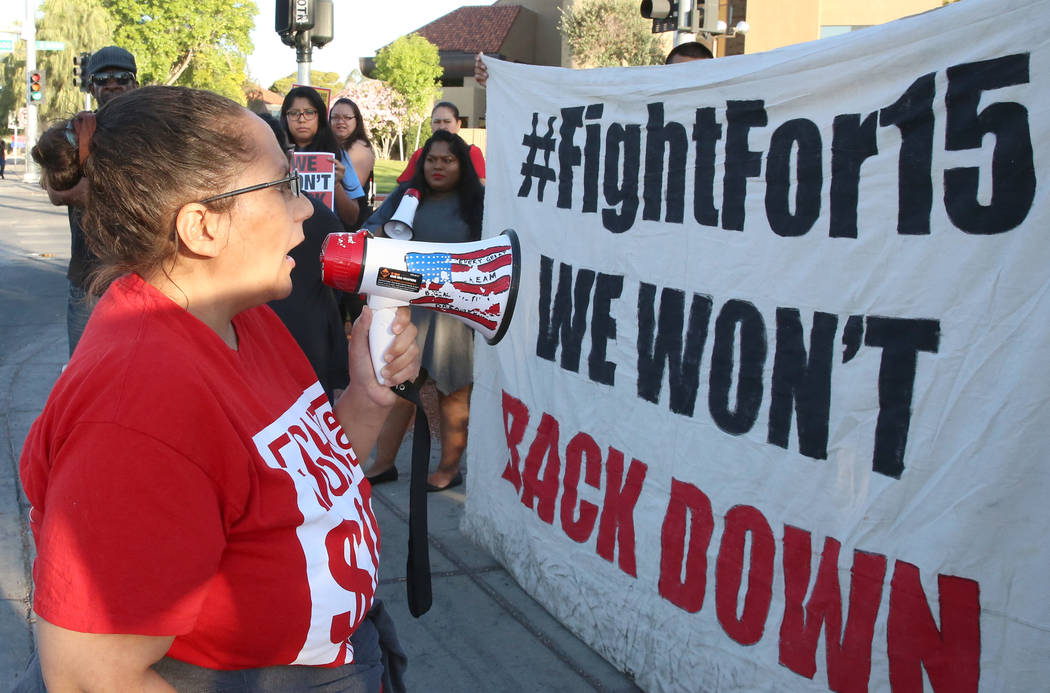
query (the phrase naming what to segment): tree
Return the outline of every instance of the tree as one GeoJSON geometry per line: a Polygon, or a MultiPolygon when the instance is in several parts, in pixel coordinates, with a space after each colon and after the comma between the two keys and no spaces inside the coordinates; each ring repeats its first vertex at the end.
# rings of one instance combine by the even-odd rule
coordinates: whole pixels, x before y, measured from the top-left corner
{"type": "MultiPolygon", "coordinates": [[[[36,56],[36,67],[44,72],[46,83],[44,103],[37,113],[44,126],[53,121],[69,117],[84,108],[84,94],[74,84],[73,57],[84,51],[90,51],[112,42],[113,21],[98,0],[45,0],[41,7],[42,18],[37,22],[36,34],[37,40],[60,41],[66,45],[63,51],[37,51],[36,56]]],[[[0,117],[6,125],[7,114],[25,105],[25,45],[20,40],[16,53],[9,54],[3,62],[4,83],[14,86],[0,92],[0,117]]]]}
{"type": "MultiPolygon", "coordinates": [[[[437,46],[418,34],[413,34],[400,38],[380,50],[375,57],[375,76],[388,84],[405,100],[408,125],[416,125],[416,148],[418,148],[422,124],[440,93],[439,81],[443,73],[437,46]]],[[[403,123],[399,131],[399,142],[404,131],[403,123]]],[[[404,146],[401,142],[401,155],[404,159],[404,146]]]]}
{"type": "Polygon", "coordinates": [[[246,98],[242,87],[246,80],[246,57],[253,50],[250,35],[258,9],[252,0],[100,0],[116,22],[115,42],[133,53],[138,63],[140,83],[176,84],[212,90],[244,104],[246,98]]]}
{"type": "Polygon", "coordinates": [[[392,147],[398,136],[400,125],[406,117],[406,104],[399,94],[392,89],[389,84],[378,80],[365,79],[358,83],[351,83],[333,98],[348,97],[356,103],[362,114],[368,134],[377,151],[377,158],[389,159],[392,147]]]}
{"type": "MultiPolygon", "coordinates": [[[[323,72],[311,70],[310,75],[310,82],[312,86],[327,88],[331,89],[333,94],[339,92],[343,87],[343,82],[341,81],[337,72],[323,72]]],[[[294,73],[274,82],[270,90],[283,95],[290,91],[291,85],[298,82],[298,74],[294,73]]]]}
{"type": "Polygon", "coordinates": [[[662,64],[665,52],[657,34],[652,34],[650,21],[640,16],[636,0],[584,0],[567,11],[563,10],[559,26],[572,52],[573,58],[578,67],[588,68],[595,67],[628,66],[662,64]]]}

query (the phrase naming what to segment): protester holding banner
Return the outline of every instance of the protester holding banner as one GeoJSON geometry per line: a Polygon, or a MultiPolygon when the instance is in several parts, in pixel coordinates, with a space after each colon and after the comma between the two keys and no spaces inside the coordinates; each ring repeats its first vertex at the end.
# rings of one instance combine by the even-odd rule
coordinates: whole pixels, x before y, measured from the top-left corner
{"type": "Polygon", "coordinates": [[[669,65],[700,60],[711,59],[714,57],[709,47],[698,41],[692,41],[676,45],[667,55],[665,59],[665,64],[669,65]]]}
{"type": "MultiPolygon", "coordinates": [[[[332,406],[298,345],[265,303],[291,291],[289,250],[303,240],[302,224],[314,210],[299,190],[299,177],[267,125],[238,104],[207,91],[151,85],[110,103],[73,132],[89,186],[84,231],[102,266],[91,289],[105,289],[80,344],[27,437],[19,464],[37,550],[33,574],[39,652],[20,690],[312,690],[380,691],[383,668],[373,605],[379,541],[370,495],[352,445],[369,450],[396,396],[376,381],[366,335],[372,315],[364,311],[350,355],[351,386],[332,406]]],[[[407,310],[399,312],[382,374],[388,383],[417,378],[419,353],[407,310]]]]}
{"type": "MultiPolygon", "coordinates": [[[[481,239],[484,189],[472,164],[468,145],[456,134],[438,129],[421,149],[422,166],[417,168],[411,180],[399,186],[363,226],[381,236],[383,224],[393,216],[406,189],[414,188],[422,194],[413,222],[413,241],[458,243],[481,239]]],[[[470,394],[473,381],[473,331],[459,320],[428,309],[412,308],[412,319],[418,330],[417,341],[423,353],[422,361],[428,377],[434,381],[439,394],[440,427],[442,450],[439,466],[428,478],[428,491],[441,491],[461,484],[460,459],[466,447],[470,394]]],[[[393,462],[414,409],[412,405],[403,400],[398,402],[381,431],[370,477],[376,483],[394,480],[399,476],[393,462]]]]}
{"type": "Polygon", "coordinates": [[[1046,0],[966,0],[893,22],[801,44],[693,65],[565,70],[488,59],[489,160],[502,162],[487,188],[486,225],[514,224],[527,251],[513,325],[497,348],[477,350],[471,417],[470,499],[460,526],[561,622],[651,693],[752,691],[991,692],[1045,691],[1050,674],[1050,550],[1042,531],[1049,523],[1050,388],[1044,374],[1050,339],[1049,245],[1044,236],[1050,221],[1050,14],[1046,0]]]}
{"type": "Polygon", "coordinates": [[[328,152],[335,156],[336,175],[342,184],[335,187],[335,211],[347,230],[354,230],[360,227],[361,208],[365,197],[365,193],[345,151],[339,146],[330,126],[324,101],[315,89],[305,86],[298,86],[290,90],[283,101],[281,115],[290,142],[294,144],[296,151],[328,152]]]}

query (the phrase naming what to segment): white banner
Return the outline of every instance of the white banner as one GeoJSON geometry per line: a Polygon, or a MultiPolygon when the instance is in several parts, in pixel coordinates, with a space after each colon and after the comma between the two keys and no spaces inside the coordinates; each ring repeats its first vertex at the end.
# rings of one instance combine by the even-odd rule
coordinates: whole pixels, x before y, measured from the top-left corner
{"type": "Polygon", "coordinates": [[[516,228],[523,248],[520,292],[508,334],[497,347],[478,345],[471,418],[466,529],[497,556],[524,588],[579,636],[649,691],[1038,691],[1050,686],[1050,554],[1043,533],[1050,524],[1050,383],[1050,204],[1050,4],[1044,0],[967,0],[925,14],[850,34],[764,53],[670,66],[572,71],[490,61],[486,236],[516,228]]]}

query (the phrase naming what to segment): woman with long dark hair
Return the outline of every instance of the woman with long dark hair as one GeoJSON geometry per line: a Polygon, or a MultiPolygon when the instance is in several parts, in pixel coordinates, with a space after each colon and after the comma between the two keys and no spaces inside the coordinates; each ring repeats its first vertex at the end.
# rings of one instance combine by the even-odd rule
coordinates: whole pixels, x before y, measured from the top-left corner
{"type": "Polygon", "coordinates": [[[370,140],[359,106],[351,99],[343,97],[336,100],[331,109],[329,117],[332,130],[340,147],[348,156],[361,184],[365,191],[368,204],[371,205],[374,199],[372,188],[374,167],[376,155],[370,140]]]}
{"type": "Polygon", "coordinates": [[[327,111],[323,100],[317,90],[307,86],[298,86],[289,91],[282,104],[281,117],[289,140],[298,152],[328,152],[335,156],[336,177],[340,184],[335,186],[335,212],[348,230],[354,230],[360,226],[361,214],[365,194],[347,155],[339,145],[329,124],[327,111]]]}
{"type": "MultiPolygon", "coordinates": [[[[413,241],[457,243],[481,239],[484,190],[472,163],[469,147],[460,136],[438,129],[421,149],[420,164],[409,181],[400,185],[363,226],[381,236],[383,224],[392,217],[405,191],[413,187],[421,193],[413,224],[413,241]]],[[[431,310],[413,307],[412,320],[418,331],[417,342],[422,352],[422,364],[438,391],[442,450],[439,466],[428,478],[428,491],[441,491],[461,484],[460,459],[466,447],[469,415],[469,399],[473,381],[473,331],[458,320],[431,310]]],[[[414,410],[412,404],[399,400],[378,437],[375,462],[368,472],[373,483],[395,480],[398,474],[393,462],[414,410]]]]}
{"type": "MultiPolygon", "coordinates": [[[[430,123],[433,133],[443,130],[457,135],[461,127],[459,109],[454,103],[447,101],[441,101],[433,106],[430,123]]],[[[484,156],[480,148],[474,145],[469,145],[470,158],[474,169],[482,185],[484,185],[486,177],[484,156]]],[[[412,154],[404,170],[396,179],[398,183],[407,182],[415,174],[417,163],[420,159],[422,148],[412,154]]]]}

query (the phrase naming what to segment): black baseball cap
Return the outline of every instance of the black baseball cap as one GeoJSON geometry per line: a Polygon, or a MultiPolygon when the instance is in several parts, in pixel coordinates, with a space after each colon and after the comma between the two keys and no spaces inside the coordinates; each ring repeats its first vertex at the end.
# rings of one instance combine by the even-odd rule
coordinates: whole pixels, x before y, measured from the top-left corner
{"type": "Polygon", "coordinates": [[[89,77],[95,73],[106,68],[125,70],[137,74],[137,66],[134,56],[126,49],[116,46],[106,46],[92,53],[87,65],[86,72],[89,77]]]}

